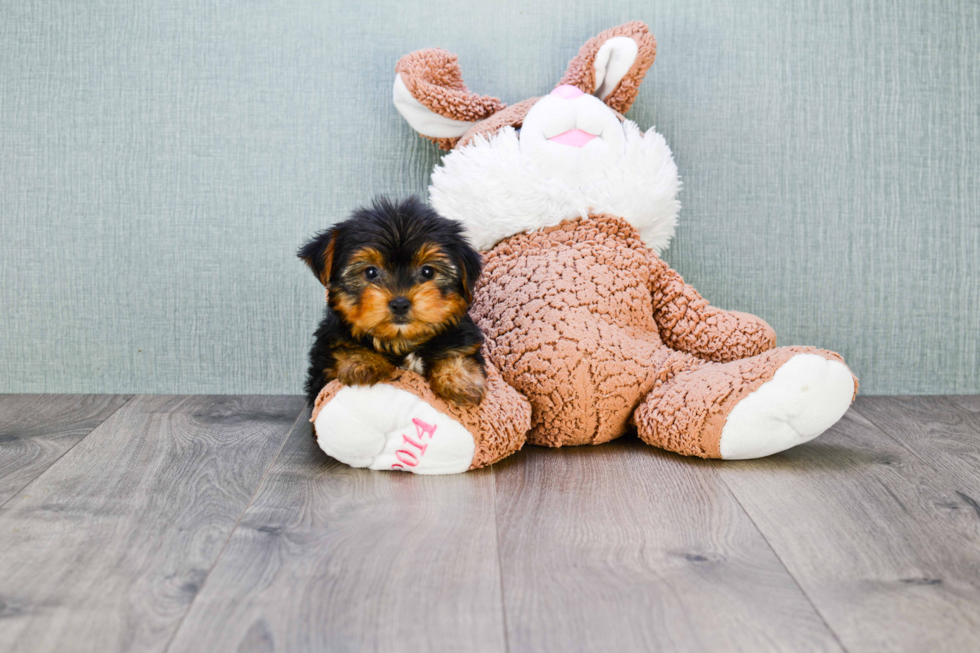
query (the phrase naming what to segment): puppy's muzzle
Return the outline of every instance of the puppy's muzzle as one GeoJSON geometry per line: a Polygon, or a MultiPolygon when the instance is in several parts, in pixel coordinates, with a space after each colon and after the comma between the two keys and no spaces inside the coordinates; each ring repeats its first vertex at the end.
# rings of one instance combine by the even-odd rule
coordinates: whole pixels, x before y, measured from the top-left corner
{"type": "Polygon", "coordinates": [[[407,316],[412,306],[412,301],[405,297],[396,297],[390,301],[388,305],[395,322],[406,321],[407,316]]]}

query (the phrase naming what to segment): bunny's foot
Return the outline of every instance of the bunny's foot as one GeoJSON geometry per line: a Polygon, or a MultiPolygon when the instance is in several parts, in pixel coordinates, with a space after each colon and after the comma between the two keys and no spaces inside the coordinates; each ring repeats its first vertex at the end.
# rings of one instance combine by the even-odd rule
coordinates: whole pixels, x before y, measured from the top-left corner
{"type": "Polygon", "coordinates": [[[653,389],[633,415],[641,439],[650,444],[682,454],[707,458],[748,459],[772,455],[815,438],[839,420],[847,410],[856,392],[856,380],[838,354],[809,347],[783,347],[749,358],[723,364],[708,364],[696,370],[678,373],[665,383],[653,389]]]}
{"type": "Polygon", "coordinates": [[[434,394],[423,377],[410,371],[400,370],[391,380],[370,386],[344,386],[335,381],[327,385],[317,398],[312,419],[318,444],[325,453],[350,466],[382,470],[394,470],[425,474],[453,474],[488,465],[520,449],[530,425],[530,408],[525,398],[502,380],[496,370],[488,366],[487,390],[482,402],[475,406],[448,403],[434,394]]]}

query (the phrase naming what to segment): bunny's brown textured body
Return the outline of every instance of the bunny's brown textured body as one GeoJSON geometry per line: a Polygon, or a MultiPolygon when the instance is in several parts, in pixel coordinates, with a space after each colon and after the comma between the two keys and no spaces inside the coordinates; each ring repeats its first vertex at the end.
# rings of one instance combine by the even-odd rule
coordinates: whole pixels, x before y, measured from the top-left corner
{"type": "Polygon", "coordinates": [[[592,215],[553,227],[511,237],[484,254],[485,271],[476,291],[473,315],[486,334],[488,355],[495,361],[505,380],[528,398],[534,409],[528,443],[549,446],[599,444],[623,435],[634,422],[645,441],[687,455],[719,458],[720,433],[728,407],[772,377],[781,364],[796,354],[809,353],[839,361],[835,354],[801,346],[774,350],[775,332],[762,320],[752,315],[715,309],[644,245],[635,229],[623,219],[608,215],[592,215]],[[681,404],[670,390],[676,386],[689,394],[681,404]],[[636,419],[633,412],[642,404],[643,409],[636,419]]]}
{"type": "Polygon", "coordinates": [[[663,344],[654,321],[649,287],[650,273],[646,252],[632,227],[618,218],[602,216],[565,222],[557,226],[509,238],[484,254],[485,271],[477,287],[472,314],[485,333],[488,354],[497,361],[506,381],[527,397],[534,408],[528,442],[550,446],[596,444],[616,438],[624,432],[634,409],[654,384],[655,371],[668,364],[667,358],[687,361],[691,357],[669,351],[663,344]]]}

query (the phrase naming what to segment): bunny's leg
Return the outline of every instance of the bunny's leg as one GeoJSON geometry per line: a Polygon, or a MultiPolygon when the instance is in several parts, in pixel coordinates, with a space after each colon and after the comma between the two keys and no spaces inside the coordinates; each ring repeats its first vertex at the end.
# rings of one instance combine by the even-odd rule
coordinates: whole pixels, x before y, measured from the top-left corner
{"type": "Polygon", "coordinates": [[[720,309],[711,305],[691,286],[685,283],[680,275],[652,253],[648,252],[650,271],[649,285],[653,303],[653,315],[663,342],[672,349],[688,353],[705,360],[721,363],[752,357],[772,349],[776,343],[776,333],[763,319],[750,314],[720,309]]]}
{"type": "Polygon", "coordinates": [[[725,363],[707,363],[696,369],[679,372],[656,384],[634,413],[633,419],[639,435],[645,442],[680,454],[705,458],[746,459],[768,456],[813,439],[839,420],[850,405],[856,390],[856,380],[838,354],[809,347],[781,347],[752,357],[725,363]]]}

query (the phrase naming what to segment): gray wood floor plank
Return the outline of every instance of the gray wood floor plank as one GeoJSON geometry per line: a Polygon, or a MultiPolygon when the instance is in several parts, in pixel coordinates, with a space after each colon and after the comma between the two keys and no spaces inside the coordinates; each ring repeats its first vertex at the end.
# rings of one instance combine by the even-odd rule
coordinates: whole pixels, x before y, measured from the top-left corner
{"type": "Polygon", "coordinates": [[[980,417],[980,395],[949,395],[944,397],[960,408],[966,411],[975,418],[980,417]]]}
{"type": "Polygon", "coordinates": [[[509,647],[512,652],[627,651],[838,651],[841,647],[724,484],[718,478],[713,463],[666,453],[631,439],[599,446],[554,450],[531,447],[521,456],[494,466],[503,587],[509,647]]]}
{"type": "Polygon", "coordinates": [[[980,505],[980,397],[911,396],[907,397],[868,397],[859,402],[854,409],[926,463],[938,470],[940,479],[964,496],[965,506],[980,505]]]}
{"type": "Polygon", "coordinates": [[[329,459],[316,446],[305,423],[288,441],[181,626],[169,651],[399,651],[503,651],[505,647],[493,503],[493,480],[490,469],[439,478],[353,469],[329,459]]]}
{"type": "Polygon", "coordinates": [[[133,398],[62,457],[0,510],[0,547],[5,565],[0,581],[3,617],[0,621],[0,649],[7,651],[161,651],[174,631],[304,406],[300,397],[182,397],[142,396],[133,398]]]}
{"type": "MultiPolygon", "coordinates": [[[[980,651],[980,520],[945,482],[940,468],[928,464],[852,409],[835,427],[815,441],[763,460],[719,463],[718,472],[848,651],[980,651]]],[[[861,412],[868,399],[857,400],[861,412]]]]}
{"type": "Polygon", "coordinates": [[[23,395],[0,395],[0,506],[27,485],[125,403],[132,395],[70,395],[27,394],[23,395]]]}

